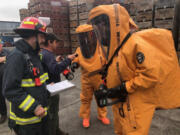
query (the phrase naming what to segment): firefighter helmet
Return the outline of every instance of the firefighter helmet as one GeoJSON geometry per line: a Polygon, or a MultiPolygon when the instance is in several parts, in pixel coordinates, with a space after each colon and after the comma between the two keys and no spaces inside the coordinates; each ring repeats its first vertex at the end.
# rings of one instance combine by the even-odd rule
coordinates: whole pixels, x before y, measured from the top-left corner
{"type": "Polygon", "coordinates": [[[24,36],[32,35],[34,34],[41,33],[46,34],[46,24],[42,21],[34,17],[26,17],[21,23],[19,27],[13,30],[16,32],[16,33],[23,37],[24,36]]]}

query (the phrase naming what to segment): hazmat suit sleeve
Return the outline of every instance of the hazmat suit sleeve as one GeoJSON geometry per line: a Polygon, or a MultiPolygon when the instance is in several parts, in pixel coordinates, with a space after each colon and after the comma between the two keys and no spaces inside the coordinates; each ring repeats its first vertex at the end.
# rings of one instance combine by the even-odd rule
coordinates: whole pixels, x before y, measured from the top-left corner
{"type": "Polygon", "coordinates": [[[147,48],[149,47],[145,45],[147,44],[136,44],[135,46],[134,52],[132,52],[133,56],[133,61],[129,61],[130,59],[131,58],[126,58],[127,62],[128,63],[132,62],[135,67],[136,67],[135,70],[134,78],[126,82],[126,88],[129,93],[131,93],[135,91],[136,90],[144,90],[155,87],[157,82],[160,75],[160,61],[159,63],[157,56],[156,58],[156,53],[159,53],[154,49],[153,51],[153,48],[147,48]]]}

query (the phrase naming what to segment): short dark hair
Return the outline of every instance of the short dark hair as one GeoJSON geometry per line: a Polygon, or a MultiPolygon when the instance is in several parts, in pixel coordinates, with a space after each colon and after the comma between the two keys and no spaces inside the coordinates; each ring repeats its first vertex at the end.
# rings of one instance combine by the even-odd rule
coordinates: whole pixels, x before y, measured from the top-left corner
{"type": "Polygon", "coordinates": [[[58,41],[62,41],[54,34],[50,33],[46,35],[46,38],[44,46],[48,46],[48,41],[52,42],[51,43],[55,41],[60,42],[58,41]]]}

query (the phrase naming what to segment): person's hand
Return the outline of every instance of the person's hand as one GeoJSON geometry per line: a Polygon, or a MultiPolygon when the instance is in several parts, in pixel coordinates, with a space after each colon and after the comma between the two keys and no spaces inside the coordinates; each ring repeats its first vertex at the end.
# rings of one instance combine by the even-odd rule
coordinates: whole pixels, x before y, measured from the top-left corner
{"type": "Polygon", "coordinates": [[[62,56],[60,55],[56,57],[56,61],[59,62],[61,62],[62,58],[62,56]]]}
{"type": "Polygon", "coordinates": [[[2,57],[0,57],[0,63],[4,63],[6,60],[6,56],[2,57]]]}
{"type": "Polygon", "coordinates": [[[75,53],[70,55],[69,55],[66,57],[72,60],[74,60],[77,56],[77,54],[75,53]]]}
{"type": "Polygon", "coordinates": [[[42,106],[38,105],[40,106],[37,106],[34,112],[35,115],[42,118],[43,117],[45,116],[45,110],[42,106]]]}

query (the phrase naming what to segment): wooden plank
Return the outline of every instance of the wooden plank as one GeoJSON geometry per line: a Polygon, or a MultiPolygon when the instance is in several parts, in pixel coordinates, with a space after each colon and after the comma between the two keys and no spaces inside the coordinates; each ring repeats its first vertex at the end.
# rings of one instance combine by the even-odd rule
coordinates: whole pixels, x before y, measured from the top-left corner
{"type": "Polygon", "coordinates": [[[77,6],[77,0],[72,0],[70,1],[69,2],[69,6],[77,6]]]}
{"type": "Polygon", "coordinates": [[[137,24],[139,27],[139,29],[145,29],[153,27],[152,26],[152,22],[150,21],[146,22],[138,22],[137,24]]]}
{"type": "Polygon", "coordinates": [[[87,0],[78,0],[78,5],[86,4],[87,2],[87,0]]]}
{"type": "Polygon", "coordinates": [[[70,21],[73,21],[78,19],[77,16],[77,14],[70,14],[70,21]]]}
{"type": "Polygon", "coordinates": [[[72,22],[71,20],[70,25],[71,28],[79,26],[78,25],[77,20],[73,21],[72,22]]]}
{"type": "Polygon", "coordinates": [[[88,17],[89,12],[84,12],[79,14],[79,19],[81,20],[89,18],[88,17]]]}
{"type": "Polygon", "coordinates": [[[71,37],[71,41],[73,42],[77,42],[78,40],[78,35],[76,34],[72,34],[71,37]]]}
{"type": "Polygon", "coordinates": [[[77,14],[77,6],[73,6],[72,7],[71,6],[69,10],[70,14],[77,14]]]}
{"type": "Polygon", "coordinates": [[[81,20],[79,21],[80,25],[87,24],[87,19],[83,20],[81,20]]]}
{"type": "Polygon", "coordinates": [[[136,20],[137,22],[150,21],[152,20],[152,11],[144,11],[146,12],[142,11],[144,12],[138,12],[137,17],[136,15],[136,20]]]}
{"type": "Polygon", "coordinates": [[[143,11],[152,10],[153,6],[153,0],[143,0],[139,1],[138,3],[136,3],[138,13],[140,11],[143,11]]]}
{"type": "Polygon", "coordinates": [[[83,5],[79,5],[78,8],[79,13],[88,12],[88,8],[87,8],[86,4],[81,4],[83,5]]]}
{"type": "Polygon", "coordinates": [[[79,45],[80,47],[79,42],[71,42],[72,47],[75,48],[79,47],[79,45]]]}
{"type": "Polygon", "coordinates": [[[168,29],[172,29],[173,21],[174,20],[170,19],[168,20],[155,20],[155,27],[168,29]]]}
{"type": "Polygon", "coordinates": [[[70,28],[70,34],[76,34],[76,27],[72,28],[70,28]]]}
{"type": "Polygon", "coordinates": [[[175,3],[175,0],[158,0],[155,2],[156,8],[172,7],[174,7],[175,3]]]}
{"type": "Polygon", "coordinates": [[[161,9],[156,9],[155,14],[155,19],[159,20],[160,19],[167,19],[175,17],[174,16],[174,8],[165,8],[161,9]]]}
{"type": "Polygon", "coordinates": [[[135,3],[135,0],[124,0],[125,5],[126,4],[130,4],[135,3]]]}

